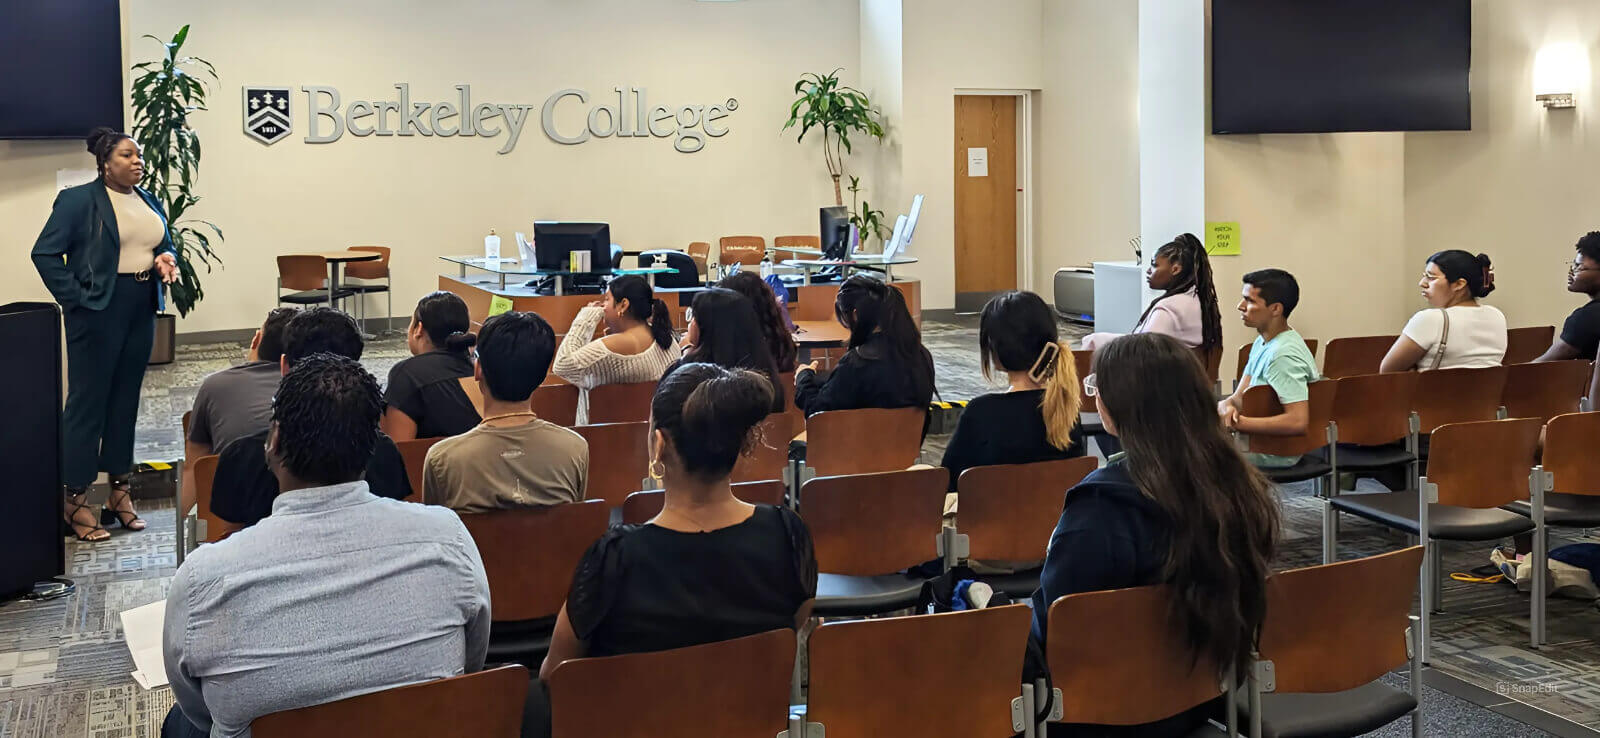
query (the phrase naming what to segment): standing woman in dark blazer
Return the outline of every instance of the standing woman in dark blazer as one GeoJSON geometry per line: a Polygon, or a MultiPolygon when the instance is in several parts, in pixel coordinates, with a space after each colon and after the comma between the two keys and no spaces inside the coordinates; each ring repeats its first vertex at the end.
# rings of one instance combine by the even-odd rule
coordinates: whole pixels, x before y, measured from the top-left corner
{"type": "Polygon", "coordinates": [[[99,175],[95,181],[61,191],[31,254],[42,280],[62,308],[68,353],[68,391],[62,429],[62,477],[65,489],[64,516],[79,540],[98,541],[110,537],[101,525],[115,521],[131,531],[146,527],[132,506],[129,482],[140,387],[152,350],[155,312],[165,305],[163,284],[176,282],[179,272],[164,210],[155,196],[137,186],[145,173],[139,147],[129,135],[98,127],[87,138],[88,150],[95,156],[99,175]],[[87,504],[87,490],[103,470],[110,478],[111,492],[98,521],[87,504]]]}

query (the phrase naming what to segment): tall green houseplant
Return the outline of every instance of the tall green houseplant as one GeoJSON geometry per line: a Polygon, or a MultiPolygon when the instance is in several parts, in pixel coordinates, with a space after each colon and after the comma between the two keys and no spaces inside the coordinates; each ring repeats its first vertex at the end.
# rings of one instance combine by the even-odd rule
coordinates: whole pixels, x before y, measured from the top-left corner
{"type": "Polygon", "coordinates": [[[180,315],[187,315],[204,296],[196,264],[203,264],[209,273],[212,263],[222,263],[212,249],[212,236],[200,229],[207,228],[218,242],[224,238],[219,228],[208,221],[184,218],[188,210],[202,199],[194,193],[201,156],[199,135],[187,124],[190,113],[206,110],[207,89],[195,72],[203,72],[216,81],[215,68],[202,58],[180,55],[190,29],[186,24],[168,42],[151,35],[143,36],[164,45],[163,59],[134,65],[136,75],[132,87],[132,106],[135,120],[132,135],[141,148],[146,174],[145,187],[163,202],[167,212],[169,229],[182,279],[170,287],[171,298],[180,315]]]}
{"type": "Polygon", "coordinates": [[[783,127],[785,131],[799,123],[801,129],[796,142],[803,141],[808,132],[815,128],[821,130],[827,167],[833,184],[837,205],[843,205],[840,182],[844,173],[843,156],[852,152],[851,134],[862,134],[881,140],[884,135],[880,114],[872,109],[870,101],[865,94],[851,87],[841,85],[837,75],[842,68],[827,75],[805,72],[793,87],[798,97],[791,105],[791,115],[783,127]]]}

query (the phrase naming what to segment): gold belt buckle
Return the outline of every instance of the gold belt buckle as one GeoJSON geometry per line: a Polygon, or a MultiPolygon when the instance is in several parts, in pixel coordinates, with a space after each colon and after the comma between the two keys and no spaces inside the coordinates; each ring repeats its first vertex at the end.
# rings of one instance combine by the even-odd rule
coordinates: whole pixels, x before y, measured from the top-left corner
{"type": "Polygon", "coordinates": [[[134,277],[138,282],[148,281],[150,277],[150,271],[149,269],[134,273],[134,277]]]}

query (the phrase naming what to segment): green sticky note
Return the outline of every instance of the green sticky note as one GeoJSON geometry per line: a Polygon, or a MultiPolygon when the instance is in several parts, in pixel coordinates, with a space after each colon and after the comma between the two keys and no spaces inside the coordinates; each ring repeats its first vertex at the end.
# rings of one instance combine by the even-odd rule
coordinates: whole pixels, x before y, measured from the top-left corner
{"type": "Polygon", "coordinates": [[[492,296],[488,312],[488,317],[492,317],[498,315],[511,311],[513,307],[512,299],[500,296],[492,296]]]}
{"type": "Polygon", "coordinates": [[[1206,249],[1209,255],[1241,255],[1241,234],[1239,222],[1207,222],[1205,240],[1206,249]]]}

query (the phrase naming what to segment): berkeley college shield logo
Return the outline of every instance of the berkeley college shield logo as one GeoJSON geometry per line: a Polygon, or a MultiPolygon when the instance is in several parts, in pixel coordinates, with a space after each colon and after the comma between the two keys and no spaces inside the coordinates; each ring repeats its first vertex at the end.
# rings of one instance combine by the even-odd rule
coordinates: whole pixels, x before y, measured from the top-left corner
{"type": "Polygon", "coordinates": [[[244,130],[248,135],[264,144],[272,144],[288,136],[292,127],[290,113],[289,88],[269,87],[245,87],[243,91],[244,119],[244,130]]]}

